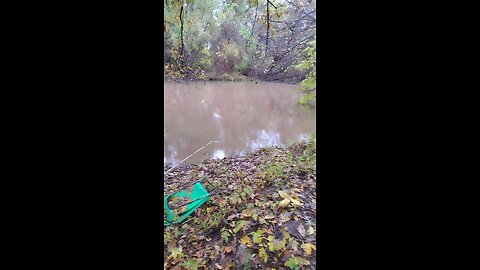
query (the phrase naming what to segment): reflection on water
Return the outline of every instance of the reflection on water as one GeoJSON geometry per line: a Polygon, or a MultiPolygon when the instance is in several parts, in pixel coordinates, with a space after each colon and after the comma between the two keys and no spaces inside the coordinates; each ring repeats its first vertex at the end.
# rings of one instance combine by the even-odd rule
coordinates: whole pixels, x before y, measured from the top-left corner
{"type": "Polygon", "coordinates": [[[215,150],[212,156],[212,158],[217,159],[222,159],[226,156],[224,151],[222,150],[215,150]]]}
{"type": "Polygon", "coordinates": [[[192,82],[188,83],[165,83],[164,100],[164,163],[174,165],[210,141],[217,139],[220,143],[210,145],[182,164],[185,165],[201,161],[206,158],[219,158],[254,151],[267,146],[283,146],[291,142],[305,139],[315,128],[316,123],[314,110],[298,105],[299,95],[295,86],[285,84],[260,82],[256,84],[251,82],[192,82]]]}
{"type": "Polygon", "coordinates": [[[280,135],[279,133],[274,131],[274,130],[267,131],[263,129],[262,130],[257,132],[257,138],[253,141],[252,141],[247,144],[250,150],[255,151],[267,146],[273,146],[271,145],[279,146],[283,146],[283,145],[280,140],[280,135]]]}

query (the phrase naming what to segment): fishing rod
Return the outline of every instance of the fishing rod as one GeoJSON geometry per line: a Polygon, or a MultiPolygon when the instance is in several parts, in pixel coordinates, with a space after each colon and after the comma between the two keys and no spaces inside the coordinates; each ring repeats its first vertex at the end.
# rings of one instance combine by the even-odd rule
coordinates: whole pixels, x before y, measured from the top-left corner
{"type": "Polygon", "coordinates": [[[164,175],[165,175],[172,170],[191,157],[209,145],[213,143],[219,143],[219,141],[211,141],[196,151],[192,154],[187,157],[183,160],[181,161],[177,164],[165,172],[164,175]]]}

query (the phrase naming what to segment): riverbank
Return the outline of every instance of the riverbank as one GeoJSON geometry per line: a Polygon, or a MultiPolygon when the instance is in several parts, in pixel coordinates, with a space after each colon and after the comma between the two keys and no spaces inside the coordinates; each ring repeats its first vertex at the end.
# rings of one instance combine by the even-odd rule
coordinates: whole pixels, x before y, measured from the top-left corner
{"type": "Polygon", "coordinates": [[[277,82],[295,85],[299,84],[301,81],[301,77],[296,77],[288,79],[271,79],[259,77],[250,76],[246,76],[242,74],[236,73],[225,73],[223,74],[204,74],[203,78],[199,77],[187,77],[182,79],[178,79],[170,78],[164,76],[164,82],[174,82],[179,81],[177,82],[188,81],[216,81],[237,82],[247,81],[264,82],[277,82]]]}
{"type": "Polygon", "coordinates": [[[286,148],[266,148],[246,156],[225,158],[221,160],[207,160],[201,163],[175,169],[166,175],[164,180],[165,184],[164,196],[171,190],[188,182],[192,182],[206,175],[205,187],[210,191],[216,190],[217,194],[195,212],[188,221],[180,225],[165,227],[164,236],[164,269],[306,269],[315,268],[316,230],[316,139],[314,135],[309,142],[298,143],[286,148]]]}

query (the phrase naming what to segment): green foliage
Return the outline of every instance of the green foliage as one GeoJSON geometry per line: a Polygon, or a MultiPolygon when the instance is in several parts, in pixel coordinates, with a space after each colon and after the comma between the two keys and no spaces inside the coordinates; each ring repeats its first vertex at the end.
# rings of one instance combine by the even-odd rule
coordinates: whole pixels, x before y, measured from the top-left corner
{"type": "Polygon", "coordinates": [[[309,77],[301,82],[302,89],[309,90],[307,89],[312,89],[316,88],[316,78],[314,77],[309,77]]]}
{"type": "Polygon", "coordinates": [[[235,60],[239,55],[239,51],[236,45],[237,44],[232,43],[228,43],[230,44],[225,45],[224,50],[224,56],[228,59],[235,60]]]}
{"type": "Polygon", "coordinates": [[[314,103],[316,99],[316,92],[314,91],[310,91],[305,93],[300,98],[299,103],[302,105],[310,105],[314,106],[314,103]]]}
{"type": "Polygon", "coordinates": [[[296,170],[298,174],[303,174],[316,170],[316,133],[312,134],[307,144],[306,143],[306,147],[301,150],[299,157],[297,161],[297,165],[296,170]]]}
{"type": "Polygon", "coordinates": [[[283,168],[282,164],[277,162],[277,163],[267,165],[267,167],[265,168],[267,179],[273,182],[275,180],[278,178],[280,178],[284,177],[283,168]]]}
{"type": "Polygon", "coordinates": [[[293,256],[286,262],[285,261],[285,266],[286,266],[290,269],[294,270],[298,270],[300,269],[299,264],[299,262],[297,258],[293,256]]]}
{"type": "Polygon", "coordinates": [[[228,81],[244,81],[248,79],[243,75],[234,73],[225,73],[219,76],[214,77],[210,78],[213,80],[228,81]]]}
{"type": "Polygon", "coordinates": [[[306,59],[299,64],[295,67],[297,70],[304,71],[308,71],[306,78],[301,82],[301,86],[300,91],[304,94],[300,100],[300,104],[305,105],[309,104],[315,107],[316,101],[316,41],[312,41],[309,46],[304,51],[306,54],[306,59]]]}
{"type": "Polygon", "coordinates": [[[252,233],[253,238],[253,242],[256,244],[261,244],[262,242],[262,236],[264,232],[261,230],[257,230],[257,231],[252,233]]]}
{"type": "MultiPolygon", "coordinates": [[[[164,0],[164,56],[165,68],[164,77],[168,80],[197,79],[205,79],[225,74],[237,73],[250,77],[262,77],[266,80],[280,80],[293,76],[298,83],[303,77],[304,70],[311,69],[307,62],[298,64],[296,60],[301,54],[310,55],[315,52],[306,49],[309,41],[315,39],[315,34],[311,35],[315,25],[304,20],[312,15],[304,16],[307,9],[315,8],[315,3],[304,0],[280,1],[271,1],[276,7],[270,6],[269,12],[270,18],[268,41],[266,43],[267,11],[265,2],[254,0],[224,1],[216,0],[164,0]],[[302,70],[295,68],[296,64],[302,70]]],[[[310,88],[311,84],[301,88],[310,88]]]]}
{"type": "Polygon", "coordinates": [[[188,269],[195,270],[197,270],[199,266],[198,262],[195,260],[191,258],[190,258],[186,261],[182,264],[182,265],[188,269]]]}
{"type": "Polygon", "coordinates": [[[245,74],[248,69],[250,65],[250,61],[247,59],[245,59],[239,63],[236,63],[234,66],[235,70],[241,74],[245,74]]]}

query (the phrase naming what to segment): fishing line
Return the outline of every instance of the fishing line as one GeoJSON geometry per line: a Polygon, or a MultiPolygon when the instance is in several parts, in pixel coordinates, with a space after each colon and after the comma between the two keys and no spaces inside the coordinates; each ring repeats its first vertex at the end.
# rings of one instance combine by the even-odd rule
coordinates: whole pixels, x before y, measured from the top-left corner
{"type": "Polygon", "coordinates": [[[164,173],[164,175],[171,171],[172,170],[185,161],[203,149],[212,143],[219,143],[219,141],[211,141],[196,151],[192,154],[187,157],[183,160],[181,161],[173,167],[168,170],[164,173]]]}

